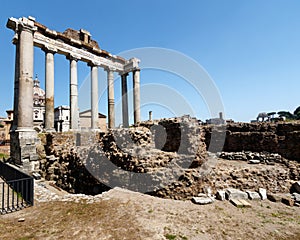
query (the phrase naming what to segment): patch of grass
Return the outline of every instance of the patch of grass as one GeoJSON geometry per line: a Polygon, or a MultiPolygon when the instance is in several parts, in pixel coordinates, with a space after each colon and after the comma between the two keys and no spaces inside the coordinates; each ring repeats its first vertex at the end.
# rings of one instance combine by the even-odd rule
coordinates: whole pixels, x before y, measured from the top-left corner
{"type": "Polygon", "coordinates": [[[9,158],[9,155],[4,153],[0,153],[0,159],[6,158],[5,159],[9,158]]]}
{"type": "Polygon", "coordinates": [[[148,212],[149,213],[153,213],[155,211],[153,209],[149,209],[148,212]]]}
{"type": "Polygon", "coordinates": [[[271,217],[276,217],[280,218],[281,217],[279,213],[277,212],[278,213],[274,213],[270,214],[273,216],[271,217]]]}
{"type": "Polygon", "coordinates": [[[275,224],[273,223],[275,222],[270,219],[266,219],[262,221],[262,224],[270,223],[275,224]]]}
{"type": "Polygon", "coordinates": [[[165,235],[166,239],[171,240],[177,239],[175,238],[178,236],[171,234],[167,234],[165,235]]]}
{"type": "Polygon", "coordinates": [[[220,211],[224,210],[224,208],[217,206],[215,206],[215,209],[220,211]]]}

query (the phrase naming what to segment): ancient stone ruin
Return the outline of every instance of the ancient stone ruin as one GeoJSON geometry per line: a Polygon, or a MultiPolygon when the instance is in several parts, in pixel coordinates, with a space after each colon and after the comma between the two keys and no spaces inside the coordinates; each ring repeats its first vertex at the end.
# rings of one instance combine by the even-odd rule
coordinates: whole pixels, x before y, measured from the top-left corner
{"type": "MultiPolygon", "coordinates": [[[[214,195],[218,189],[236,188],[246,191],[254,191],[260,188],[267,189],[268,193],[287,193],[294,182],[300,180],[300,165],[297,160],[297,152],[290,153],[291,148],[298,147],[299,141],[288,148],[282,149],[281,154],[277,153],[278,148],[271,149],[264,139],[256,147],[260,152],[252,152],[243,145],[245,142],[250,143],[251,139],[259,134],[269,136],[276,129],[280,129],[287,136],[297,136],[296,132],[300,125],[291,123],[277,124],[267,127],[266,123],[255,123],[248,125],[247,133],[236,147],[235,152],[211,153],[206,150],[210,147],[206,143],[211,130],[219,127],[207,125],[201,125],[195,120],[182,117],[141,123],[132,128],[111,130],[106,133],[82,134],[75,134],[49,133],[45,134],[39,153],[42,157],[41,166],[41,173],[46,179],[54,181],[60,187],[74,193],[80,193],[97,194],[108,188],[117,186],[165,198],[182,199],[189,199],[205,192],[209,187],[214,195]],[[240,160],[242,165],[231,164],[230,160],[240,160]],[[260,162],[251,162],[259,158],[260,162]],[[226,159],[221,161],[218,157],[226,159]],[[262,132],[256,132],[259,128],[262,132]]],[[[239,136],[241,129],[247,130],[244,125],[239,123],[229,126],[230,134],[239,136]]],[[[224,150],[233,144],[235,138],[227,138],[224,150]]]]}
{"type": "Polygon", "coordinates": [[[14,91],[14,119],[11,134],[11,147],[12,157],[15,163],[23,165],[23,168],[31,171],[38,168],[38,159],[35,146],[39,140],[33,128],[33,118],[32,114],[33,110],[33,87],[34,47],[41,48],[45,53],[45,66],[46,70],[45,77],[46,94],[45,109],[45,129],[48,131],[54,131],[54,54],[64,54],[70,63],[70,124],[72,131],[79,131],[78,92],[77,65],[78,61],[86,62],[91,69],[91,126],[92,130],[96,129],[98,118],[98,67],[104,68],[107,72],[108,92],[108,128],[114,128],[115,123],[114,100],[114,82],[113,73],[116,72],[120,74],[122,79],[122,92],[123,126],[128,127],[127,74],[131,72],[133,76],[134,96],[134,123],[140,122],[140,77],[139,60],[135,58],[127,60],[121,57],[112,54],[100,48],[97,42],[91,38],[91,34],[87,31],[82,29],[78,31],[72,29],[68,29],[62,33],[50,29],[38,22],[32,17],[23,17],[19,19],[13,18],[8,18],[7,27],[15,32],[13,42],[16,47],[16,53],[14,91]]]}
{"type": "Polygon", "coordinates": [[[300,124],[283,122],[273,123],[260,122],[256,123],[232,123],[225,125],[223,121],[218,125],[212,124],[202,125],[197,119],[186,116],[168,119],[152,120],[140,122],[140,77],[139,60],[135,58],[127,60],[101,49],[96,41],[92,39],[90,33],[82,29],[78,31],[69,29],[61,33],[47,28],[31,17],[23,19],[10,18],[7,23],[7,27],[15,31],[13,42],[16,46],[16,54],[14,92],[14,120],[11,133],[11,156],[13,163],[21,165],[27,172],[38,172],[45,180],[54,181],[55,185],[71,193],[82,193],[94,195],[117,186],[165,198],[180,199],[190,199],[196,196],[218,194],[223,197],[223,189],[227,189],[227,194],[257,197],[256,190],[265,197],[266,193],[287,193],[296,182],[300,180],[300,124]],[[54,131],[54,54],[63,54],[70,62],[70,91],[71,131],[67,133],[58,133],[54,131]],[[46,67],[46,101],[45,132],[38,134],[33,130],[32,108],[33,72],[33,49],[35,45],[45,51],[46,67]],[[91,124],[92,128],[90,132],[80,132],[78,122],[79,116],[78,107],[77,64],[79,60],[87,63],[91,68],[91,124]],[[107,71],[108,91],[108,132],[96,131],[96,124],[98,116],[98,87],[97,70],[100,66],[107,71]],[[115,129],[113,72],[118,72],[122,79],[122,112],[124,128],[115,129]],[[128,117],[127,76],[131,71],[133,76],[134,98],[134,125],[129,127],[128,117]]]}

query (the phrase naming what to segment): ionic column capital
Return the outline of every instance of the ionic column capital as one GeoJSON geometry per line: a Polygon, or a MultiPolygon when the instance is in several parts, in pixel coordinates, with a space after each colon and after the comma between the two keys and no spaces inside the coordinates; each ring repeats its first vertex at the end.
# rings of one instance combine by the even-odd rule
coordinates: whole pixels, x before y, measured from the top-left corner
{"type": "Polygon", "coordinates": [[[47,45],[43,47],[42,50],[47,53],[52,53],[53,54],[57,53],[57,49],[55,48],[56,47],[48,46],[47,45]]]}
{"type": "Polygon", "coordinates": [[[22,32],[20,31],[25,31],[33,34],[36,30],[37,32],[37,27],[23,24],[20,24],[18,28],[19,31],[22,32]]]}
{"type": "Polygon", "coordinates": [[[119,75],[122,77],[126,77],[130,74],[127,72],[119,72],[119,75]]]}
{"type": "Polygon", "coordinates": [[[140,68],[136,68],[131,71],[134,72],[139,71],[140,73],[140,68]]]}
{"type": "Polygon", "coordinates": [[[95,63],[97,62],[91,61],[86,64],[90,67],[99,67],[99,64],[95,63]]]}
{"type": "Polygon", "coordinates": [[[105,66],[104,69],[106,72],[115,72],[116,70],[116,68],[109,66],[105,66]]]}
{"type": "Polygon", "coordinates": [[[71,61],[71,60],[75,60],[76,62],[82,58],[78,55],[76,54],[72,54],[72,53],[68,55],[67,54],[66,58],[71,61]]]}

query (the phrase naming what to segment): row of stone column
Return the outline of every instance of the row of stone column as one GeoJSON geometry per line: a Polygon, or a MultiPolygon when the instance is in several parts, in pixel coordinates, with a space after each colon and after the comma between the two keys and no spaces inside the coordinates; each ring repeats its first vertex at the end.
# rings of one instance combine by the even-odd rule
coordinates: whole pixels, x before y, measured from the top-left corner
{"type": "MultiPolygon", "coordinates": [[[[45,129],[50,130],[54,129],[54,55],[55,51],[50,49],[44,48],[46,61],[45,69],[46,75],[45,81],[46,85],[45,124],[45,129]]],[[[78,59],[72,56],[67,57],[70,61],[70,128],[76,131],[79,127],[78,95],[78,93],[77,63],[78,59]]],[[[91,63],[87,64],[91,67],[91,129],[98,129],[98,98],[99,100],[98,91],[98,66],[91,63]]],[[[114,95],[114,71],[110,68],[105,68],[107,73],[108,99],[108,128],[115,128],[115,111],[114,104],[115,106],[114,95]]],[[[133,84],[134,92],[133,96],[134,100],[134,123],[140,122],[140,69],[133,70],[133,84]]],[[[128,99],[127,80],[128,72],[121,75],[122,83],[122,107],[123,127],[129,127],[128,108],[128,99]]]]}
{"type": "MultiPolygon", "coordinates": [[[[16,45],[15,95],[14,103],[15,113],[15,122],[18,130],[25,129],[29,129],[33,127],[33,117],[32,112],[33,106],[32,102],[33,90],[33,74],[34,56],[33,29],[22,25],[16,45]]],[[[45,110],[45,129],[49,131],[54,129],[54,55],[57,50],[44,47],[45,55],[45,85],[46,89],[45,110]]],[[[78,92],[77,63],[79,59],[71,55],[66,57],[70,60],[70,126],[71,130],[79,130],[78,92]]],[[[98,66],[92,63],[88,63],[91,68],[91,129],[98,129],[98,66]]],[[[107,71],[108,99],[108,128],[115,128],[114,91],[114,70],[108,67],[104,69],[107,71]]],[[[134,106],[134,123],[140,122],[140,69],[133,70],[134,106]]],[[[122,84],[122,107],[123,127],[129,127],[128,110],[128,102],[127,79],[128,73],[121,74],[122,84]]]]}

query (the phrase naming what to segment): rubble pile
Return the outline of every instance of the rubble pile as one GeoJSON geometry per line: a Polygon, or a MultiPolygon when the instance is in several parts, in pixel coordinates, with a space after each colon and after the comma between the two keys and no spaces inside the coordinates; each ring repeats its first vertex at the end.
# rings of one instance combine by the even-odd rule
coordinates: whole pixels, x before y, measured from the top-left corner
{"type": "MultiPolygon", "coordinates": [[[[207,152],[206,139],[208,126],[202,126],[194,119],[183,117],[182,118],[164,119],[157,121],[148,121],[127,129],[115,129],[102,133],[93,132],[89,133],[47,133],[44,142],[44,152],[40,150],[40,156],[46,156],[41,162],[41,175],[48,180],[55,181],[56,185],[71,193],[98,194],[112,187],[123,187],[131,190],[144,192],[164,198],[181,199],[191,199],[210,188],[212,194],[216,194],[218,190],[233,188],[254,192],[261,188],[265,188],[270,194],[287,193],[294,182],[300,180],[300,163],[293,160],[288,160],[283,156],[274,152],[268,152],[263,149],[259,151],[252,151],[245,149],[235,152],[224,152],[217,154],[207,152]]],[[[237,126],[232,125],[229,129],[247,132],[250,129],[264,131],[278,131],[279,127],[269,126],[263,124],[255,126],[237,124],[237,126]]],[[[225,148],[229,146],[227,141],[225,148]]]]}

